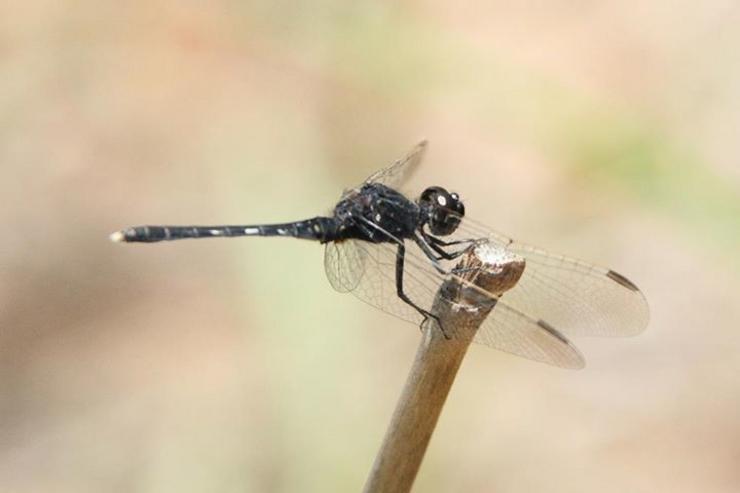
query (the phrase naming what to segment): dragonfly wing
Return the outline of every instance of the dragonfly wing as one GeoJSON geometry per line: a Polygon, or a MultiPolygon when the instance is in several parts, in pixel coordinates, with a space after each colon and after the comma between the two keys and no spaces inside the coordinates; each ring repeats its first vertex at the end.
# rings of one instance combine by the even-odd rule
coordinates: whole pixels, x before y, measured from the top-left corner
{"type": "Polygon", "coordinates": [[[502,351],[529,359],[564,368],[579,369],[585,365],[583,357],[576,347],[563,335],[548,323],[541,320],[536,320],[516,310],[501,300],[499,300],[474,337],[474,342],[493,347],[502,351]]]}
{"type": "Polygon", "coordinates": [[[354,290],[362,280],[366,272],[366,252],[357,240],[348,240],[340,242],[330,242],[325,245],[324,263],[326,275],[330,283],[334,289],[340,292],[349,292],[354,290]]]}
{"type": "MultiPolygon", "coordinates": [[[[356,241],[355,246],[366,263],[364,273],[353,288],[348,290],[356,297],[362,301],[406,321],[420,325],[423,319],[419,312],[398,297],[396,283],[396,277],[397,245],[389,243],[375,243],[356,241]]],[[[440,278],[424,269],[415,266],[414,254],[409,251],[416,247],[406,244],[406,250],[403,283],[404,291],[414,303],[423,308],[429,309],[432,303],[440,282],[440,278]]]]}
{"type": "MultiPolygon", "coordinates": [[[[533,319],[510,306],[500,298],[474,338],[475,342],[533,360],[565,368],[580,368],[584,365],[583,358],[576,348],[562,335],[549,324],[543,321],[533,319]]],[[[370,243],[357,241],[354,246],[360,251],[365,263],[365,270],[352,292],[357,298],[394,316],[418,325],[423,321],[423,317],[412,307],[402,301],[397,295],[395,274],[397,246],[390,243],[370,243]]],[[[406,244],[403,286],[406,294],[420,307],[431,310],[439,286],[444,282],[445,276],[436,271],[416,245],[406,244]]]]}
{"type": "Polygon", "coordinates": [[[427,141],[425,140],[418,143],[407,155],[393,163],[389,166],[376,172],[366,179],[364,183],[379,183],[394,189],[401,187],[404,183],[415,171],[423,159],[427,146],[427,141]]]}
{"type": "Polygon", "coordinates": [[[544,319],[567,335],[624,336],[634,335],[646,329],[649,318],[649,308],[643,293],[628,279],[614,271],[573,258],[550,253],[538,248],[514,241],[507,237],[465,219],[465,226],[460,228],[456,236],[487,238],[498,246],[524,258],[526,263],[523,275],[515,287],[502,296],[507,304],[519,311],[537,319],[544,319]]]}

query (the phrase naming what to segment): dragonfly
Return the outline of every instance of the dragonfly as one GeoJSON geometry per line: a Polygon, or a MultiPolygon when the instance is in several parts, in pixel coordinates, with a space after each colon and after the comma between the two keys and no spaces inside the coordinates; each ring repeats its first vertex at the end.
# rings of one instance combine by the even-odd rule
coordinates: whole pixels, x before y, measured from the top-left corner
{"type": "Polygon", "coordinates": [[[473,341],[522,357],[563,368],[578,369],[585,365],[583,356],[569,338],[576,336],[632,336],[644,330],[649,322],[649,309],[645,296],[633,282],[616,271],[563,255],[554,254],[508,237],[468,217],[461,196],[440,186],[429,186],[414,199],[401,191],[420,166],[428,145],[423,140],[401,159],[374,173],[359,185],[344,191],[330,214],[299,221],[276,224],[199,226],[134,226],[115,232],[110,237],[114,242],[148,243],[186,239],[261,236],[268,237],[280,236],[317,241],[325,245],[324,264],[327,277],[334,290],[351,293],[361,300],[403,320],[421,325],[437,316],[431,312],[437,290],[445,280],[458,275],[453,264],[472,244],[483,241],[503,259],[518,266],[517,279],[498,292],[483,292],[496,303],[476,333],[473,341]]]}

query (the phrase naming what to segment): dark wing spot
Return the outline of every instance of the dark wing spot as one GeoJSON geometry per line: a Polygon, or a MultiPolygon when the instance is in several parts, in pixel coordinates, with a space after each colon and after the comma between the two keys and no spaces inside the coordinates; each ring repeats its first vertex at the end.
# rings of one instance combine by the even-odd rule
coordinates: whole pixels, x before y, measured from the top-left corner
{"type": "Polygon", "coordinates": [[[570,341],[562,334],[556,329],[552,326],[543,320],[538,320],[537,323],[539,326],[558,339],[567,344],[570,345],[570,341]]]}
{"type": "Polygon", "coordinates": [[[607,274],[607,278],[608,277],[624,287],[633,291],[639,292],[639,288],[633,283],[628,279],[622,275],[614,271],[610,270],[607,274]]]}

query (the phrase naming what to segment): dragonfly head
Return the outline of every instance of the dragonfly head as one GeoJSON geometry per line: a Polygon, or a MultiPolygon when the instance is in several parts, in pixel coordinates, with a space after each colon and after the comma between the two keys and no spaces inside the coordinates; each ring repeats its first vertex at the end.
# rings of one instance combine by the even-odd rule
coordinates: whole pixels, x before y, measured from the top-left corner
{"type": "Polygon", "coordinates": [[[452,234],[460,224],[465,212],[464,206],[458,194],[449,192],[444,188],[435,186],[427,188],[421,195],[418,201],[420,207],[425,221],[429,226],[431,232],[435,235],[442,236],[452,234]]]}

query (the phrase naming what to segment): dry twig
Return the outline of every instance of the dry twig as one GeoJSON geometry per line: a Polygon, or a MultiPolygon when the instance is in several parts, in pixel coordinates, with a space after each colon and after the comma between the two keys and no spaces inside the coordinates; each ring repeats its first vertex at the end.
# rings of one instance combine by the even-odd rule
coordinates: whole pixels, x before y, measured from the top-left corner
{"type": "Polygon", "coordinates": [[[381,447],[364,488],[364,493],[401,493],[410,491],[445,401],[467,349],[473,339],[478,328],[495,305],[495,299],[481,295],[481,290],[494,293],[499,291],[502,280],[502,269],[495,270],[487,257],[491,251],[487,243],[476,243],[468,249],[456,267],[459,277],[452,276],[446,280],[438,290],[432,311],[438,316],[444,331],[435,323],[427,324],[413,364],[381,447]]]}

